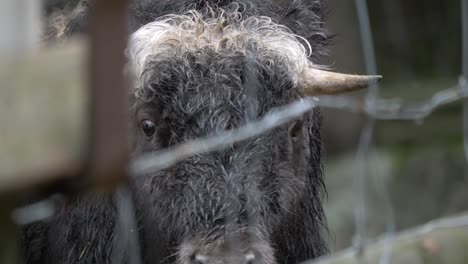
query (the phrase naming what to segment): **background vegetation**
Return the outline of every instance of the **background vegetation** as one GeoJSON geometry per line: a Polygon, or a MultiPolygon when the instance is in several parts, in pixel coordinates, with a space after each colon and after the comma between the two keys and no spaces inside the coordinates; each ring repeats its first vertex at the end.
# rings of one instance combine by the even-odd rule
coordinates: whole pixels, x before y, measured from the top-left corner
{"type": "MultiPolygon", "coordinates": [[[[375,130],[374,147],[369,162],[369,170],[367,182],[367,238],[374,238],[384,231],[385,217],[380,193],[375,190],[375,177],[382,177],[389,191],[395,214],[396,228],[400,230],[415,226],[437,218],[468,209],[468,190],[463,147],[461,105],[456,103],[440,109],[422,122],[392,121],[378,122],[375,130]]],[[[461,14],[459,1],[425,0],[377,0],[368,2],[372,29],[376,51],[378,72],[385,77],[381,87],[381,96],[385,98],[398,98],[408,102],[417,102],[426,100],[436,92],[456,85],[461,71],[461,14]]],[[[325,170],[329,192],[326,207],[330,230],[329,238],[331,249],[336,250],[351,246],[354,232],[354,210],[356,194],[353,188],[354,177],[358,171],[355,156],[364,119],[361,115],[336,111],[326,110],[324,114],[327,159],[325,170]]],[[[325,63],[340,71],[351,73],[365,73],[357,18],[354,1],[330,0],[328,28],[336,35],[330,50],[330,55],[325,63]]]]}

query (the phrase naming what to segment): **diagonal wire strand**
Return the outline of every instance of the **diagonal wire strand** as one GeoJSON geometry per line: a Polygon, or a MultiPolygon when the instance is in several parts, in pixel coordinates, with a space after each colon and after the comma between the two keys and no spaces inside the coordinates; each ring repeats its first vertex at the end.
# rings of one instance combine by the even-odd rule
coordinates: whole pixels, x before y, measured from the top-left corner
{"type": "Polygon", "coordinates": [[[308,97],[296,102],[272,110],[264,117],[233,130],[223,132],[215,136],[203,138],[180,144],[169,149],[159,151],[141,156],[136,158],[131,162],[130,171],[131,175],[143,175],[168,168],[180,161],[193,156],[204,153],[229,147],[236,143],[255,137],[259,136],[273,129],[289,122],[316,107],[330,108],[359,113],[363,113],[378,120],[408,120],[412,121],[426,118],[435,110],[448,104],[456,102],[468,98],[468,92],[460,91],[459,86],[440,91],[426,101],[414,104],[405,104],[397,100],[391,99],[380,99],[376,102],[376,106],[369,107],[362,98],[349,96],[332,96],[308,97]]]}
{"type": "MultiPolygon", "coordinates": [[[[443,106],[468,99],[468,89],[463,90],[456,86],[451,88],[440,91],[427,100],[419,103],[406,104],[398,100],[392,99],[378,99],[375,106],[368,107],[363,98],[343,95],[337,96],[308,97],[271,111],[264,117],[233,130],[223,132],[213,137],[203,138],[178,145],[172,148],[137,157],[132,160],[129,168],[131,175],[136,176],[154,172],[168,168],[180,161],[192,156],[229,147],[233,144],[254,137],[259,136],[300,116],[316,107],[329,108],[364,114],[372,117],[377,120],[399,120],[416,121],[429,117],[432,112],[443,106]]],[[[39,201],[37,207],[33,204],[15,209],[14,213],[15,223],[22,225],[48,218],[51,213],[44,212],[42,208],[57,207],[55,199],[39,201]],[[42,202],[50,203],[48,205],[42,202]]]]}

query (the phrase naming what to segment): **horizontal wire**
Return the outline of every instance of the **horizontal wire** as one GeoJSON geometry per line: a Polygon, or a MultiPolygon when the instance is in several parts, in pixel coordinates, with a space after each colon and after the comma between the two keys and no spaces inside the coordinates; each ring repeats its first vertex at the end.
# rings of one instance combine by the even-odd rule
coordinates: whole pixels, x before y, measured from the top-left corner
{"type": "Polygon", "coordinates": [[[307,97],[282,107],[274,109],[265,116],[259,120],[251,122],[239,128],[232,130],[223,132],[217,135],[199,139],[180,144],[168,149],[146,154],[136,158],[131,163],[129,172],[133,175],[138,175],[145,174],[168,168],[180,161],[196,155],[225,148],[242,141],[259,136],[275,128],[285,124],[318,107],[346,110],[357,113],[363,113],[377,120],[411,120],[418,121],[426,118],[434,111],[442,106],[468,98],[468,91],[463,91],[456,86],[436,93],[429,100],[418,103],[406,104],[400,100],[390,99],[380,99],[366,103],[365,99],[360,97],[346,96],[342,95],[338,96],[307,97]]]}
{"type": "MultiPolygon", "coordinates": [[[[239,128],[221,133],[215,136],[195,140],[181,144],[169,149],[155,152],[137,157],[132,160],[129,169],[131,175],[141,175],[168,168],[185,159],[196,155],[225,148],[242,141],[259,136],[275,128],[285,124],[299,117],[317,107],[337,109],[366,114],[378,120],[421,120],[429,116],[434,110],[448,104],[468,99],[468,90],[462,90],[458,86],[438,92],[427,101],[414,104],[404,104],[401,100],[389,99],[381,99],[368,104],[364,98],[343,95],[333,96],[307,97],[282,107],[274,109],[261,119],[247,124],[239,128]]],[[[33,204],[16,209],[14,218],[18,224],[26,224],[46,218],[50,216],[50,209],[42,210],[50,205],[45,206],[40,201],[37,205],[33,204]],[[40,213],[34,213],[36,207],[41,208],[40,213]],[[26,213],[31,210],[31,214],[26,213]]],[[[49,202],[55,207],[52,201],[49,202]]]]}

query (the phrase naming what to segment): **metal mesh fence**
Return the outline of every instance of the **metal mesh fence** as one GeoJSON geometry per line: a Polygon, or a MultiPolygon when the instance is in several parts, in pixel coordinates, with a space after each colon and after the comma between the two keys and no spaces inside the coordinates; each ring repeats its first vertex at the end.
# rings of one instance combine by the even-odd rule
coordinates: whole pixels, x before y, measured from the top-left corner
{"type": "MultiPolygon", "coordinates": [[[[365,97],[347,96],[331,96],[309,97],[285,106],[273,110],[258,120],[250,121],[242,127],[213,136],[192,141],[176,146],[170,149],[152,153],[135,159],[130,163],[129,172],[132,177],[138,177],[145,174],[168,168],[180,161],[196,155],[229,147],[234,143],[258,136],[272,129],[285,124],[301,116],[316,107],[336,109],[364,114],[366,121],[360,137],[359,147],[356,154],[355,193],[359,195],[355,208],[355,221],[356,237],[354,246],[357,254],[365,252],[367,243],[366,238],[366,223],[367,219],[365,182],[367,177],[375,177],[375,188],[378,194],[385,214],[386,227],[385,240],[386,245],[384,254],[380,257],[380,263],[390,263],[392,254],[392,240],[395,234],[395,217],[389,193],[383,179],[376,175],[369,173],[368,164],[375,124],[382,121],[393,120],[420,121],[428,117],[437,109],[454,102],[463,102],[463,130],[465,155],[468,163],[468,0],[461,0],[462,5],[463,45],[463,67],[457,86],[440,90],[425,101],[410,104],[394,99],[383,99],[379,97],[380,87],[374,83],[365,97]]],[[[123,244],[115,243],[113,261],[119,264],[124,258],[130,263],[138,264],[142,261],[139,255],[137,232],[132,232],[137,229],[130,194],[126,187],[121,187],[117,192],[115,200],[118,210],[118,219],[115,232],[123,244]],[[121,255],[123,248],[129,249],[130,255],[121,255]]],[[[367,74],[374,75],[378,74],[366,0],[355,0],[358,13],[359,23],[367,74]]],[[[50,206],[57,201],[52,199],[29,206],[17,209],[14,213],[14,217],[17,223],[24,224],[46,217],[54,212],[50,206]]],[[[460,218],[453,222],[434,225],[434,228],[444,228],[468,225],[468,219],[460,218]]]]}

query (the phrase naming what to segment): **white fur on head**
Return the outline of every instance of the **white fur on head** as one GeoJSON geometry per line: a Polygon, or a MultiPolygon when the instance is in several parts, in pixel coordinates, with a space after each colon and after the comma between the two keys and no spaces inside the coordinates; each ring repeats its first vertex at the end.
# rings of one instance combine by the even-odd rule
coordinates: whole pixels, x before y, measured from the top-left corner
{"type": "Polygon", "coordinates": [[[139,78],[143,72],[148,58],[160,54],[172,56],[181,56],[188,52],[193,52],[208,48],[216,52],[230,51],[234,50],[244,52],[254,47],[256,53],[272,53],[283,58],[287,63],[292,80],[297,84],[300,74],[306,67],[310,67],[311,63],[308,59],[312,52],[310,44],[304,39],[294,34],[287,28],[272,21],[269,17],[259,16],[254,16],[243,18],[241,13],[236,11],[225,11],[216,16],[206,19],[197,11],[192,11],[184,15],[168,15],[145,25],[130,36],[128,54],[135,77],[139,78]]]}

